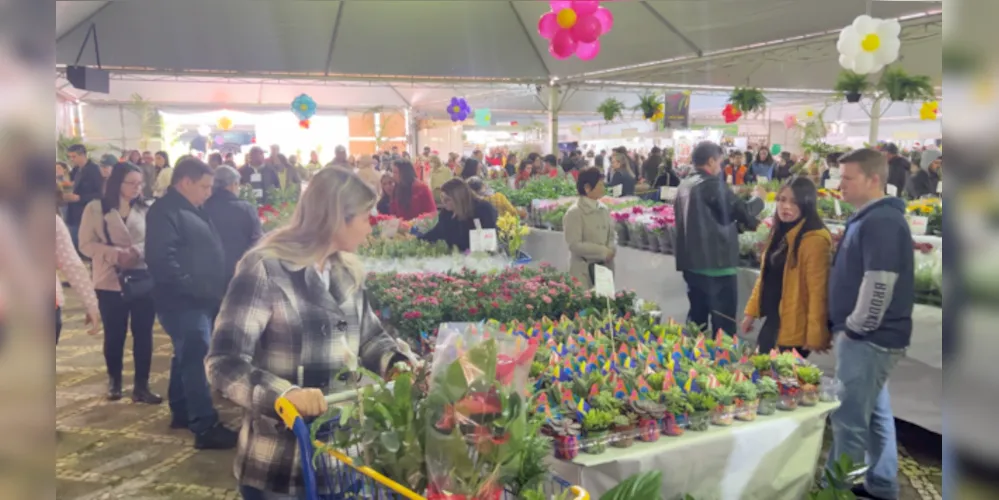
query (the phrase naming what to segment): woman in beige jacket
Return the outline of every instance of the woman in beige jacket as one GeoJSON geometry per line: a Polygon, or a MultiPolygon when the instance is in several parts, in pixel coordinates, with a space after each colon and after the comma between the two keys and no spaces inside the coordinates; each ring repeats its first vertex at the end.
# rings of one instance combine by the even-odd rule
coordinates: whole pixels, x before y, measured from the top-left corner
{"type": "Polygon", "coordinates": [[[83,211],[79,235],[79,245],[81,253],[92,259],[93,280],[104,330],[104,355],[109,378],[108,399],[117,400],[122,397],[122,378],[124,345],[128,327],[131,322],[135,371],[132,399],[136,403],[159,404],[163,399],[151,391],[148,384],[153,346],[152,335],[155,313],[153,298],[149,295],[133,297],[126,301],[118,277],[118,270],[145,268],[144,255],[146,207],[141,196],[144,180],[142,171],[136,166],[129,163],[117,163],[107,181],[103,198],[91,201],[83,211]]]}
{"type": "Polygon", "coordinates": [[[569,273],[587,288],[592,288],[594,284],[589,271],[590,264],[598,264],[613,269],[613,262],[616,252],[616,235],[608,208],[598,201],[605,193],[603,173],[595,166],[581,171],[577,182],[578,200],[568,210],[563,218],[564,235],[570,252],[569,273]]]}

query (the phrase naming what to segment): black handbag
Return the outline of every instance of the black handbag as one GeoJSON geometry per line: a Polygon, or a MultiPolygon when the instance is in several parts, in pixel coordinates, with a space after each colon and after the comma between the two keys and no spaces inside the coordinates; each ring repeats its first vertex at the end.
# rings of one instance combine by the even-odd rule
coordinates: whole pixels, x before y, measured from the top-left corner
{"type": "MultiPolygon", "coordinates": [[[[152,276],[147,269],[121,269],[116,265],[114,266],[120,286],[123,298],[127,302],[146,297],[151,294],[154,284],[152,276]]],[[[109,233],[106,220],[104,222],[104,233],[109,245],[113,246],[109,233]]]]}

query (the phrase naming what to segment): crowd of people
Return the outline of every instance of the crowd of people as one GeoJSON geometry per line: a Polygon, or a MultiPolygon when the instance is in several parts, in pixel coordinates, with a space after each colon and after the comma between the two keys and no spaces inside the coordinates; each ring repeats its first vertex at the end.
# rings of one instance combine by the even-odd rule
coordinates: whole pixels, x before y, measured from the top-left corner
{"type": "MultiPolygon", "coordinates": [[[[371,232],[369,214],[384,213],[406,220],[436,214],[439,222],[421,238],[469,250],[471,230],[495,228],[499,214],[517,214],[517,209],[484,182],[495,168],[515,186],[535,177],[573,177],[579,196],[563,217],[571,276],[592,287],[595,264],[613,269],[617,260],[616,232],[607,207],[599,201],[617,185],[622,196],[633,194],[637,181],[654,178],[654,185],[677,186],[675,258],[688,290],[688,321],[733,335],[759,327],[760,350],[796,350],[804,356],[835,348],[837,376],[843,385],[842,404],[832,415],[833,457],[848,455],[857,463],[871,457],[863,493],[873,498],[894,498],[898,493],[895,437],[887,386],[888,375],[910,342],[914,291],[911,237],[902,200],[884,194],[888,184],[929,185],[920,173],[939,178],[939,152],[922,156],[927,169],[896,179],[898,151],[860,149],[834,158],[843,199],[857,208],[835,253],[830,233],[817,212],[817,185],[808,177],[788,175],[787,166],[763,149],[752,155],[705,142],[693,148],[691,169],[676,169],[657,147],[640,164],[624,150],[596,154],[530,155],[485,159],[479,150],[466,159],[452,153],[445,162],[427,147],[416,159],[392,151],[352,162],[340,146],[331,164],[321,167],[315,154],[304,167],[272,148],[270,156],[254,146],[241,167],[221,155],[210,155],[208,163],[187,155],[172,166],[166,153],[105,155],[93,163],[83,145],[69,147],[70,170],[57,165],[62,215],[57,217],[57,264],[83,301],[91,334],[103,326],[109,400],[122,399],[122,360],[128,328],[132,331],[135,372],[131,398],[137,403],[160,404],[163,399],[149,388],[153,323],[157,318],[173,344],[168,399],[174,428],[189,428],[199,449],[238,447],[235,470],[244,499],[265,498],[268,493],[296,494],[301,486],[293,436],[278,429],[274,401],[283,395],[306,416],[317,416],[327,409],[323,396],[348,380],[334,376],[346,367],[362,366],[389,379],[403,363],[415,362],[406,345],[385,333],[362,291],[363,268],[354,253],[371,232]],[[737,322],[738,233],[759,226],[759,212],[725,185],[764,179],[782,180],[760,273],[738,326],[737,322]],[[267,196],[269,191],[304,185],[293,217],[286,225],[264,235],[255,208],[238,196],[243,186],[267,196]],[[239,437],[221,424],[211,399],[212,388],[246,409],[239,437]],[[89,274],[79,255],[91,261],[89,274]]],[[[57,277],[56,316],[59,325],[63,289],[57,277]]]]}

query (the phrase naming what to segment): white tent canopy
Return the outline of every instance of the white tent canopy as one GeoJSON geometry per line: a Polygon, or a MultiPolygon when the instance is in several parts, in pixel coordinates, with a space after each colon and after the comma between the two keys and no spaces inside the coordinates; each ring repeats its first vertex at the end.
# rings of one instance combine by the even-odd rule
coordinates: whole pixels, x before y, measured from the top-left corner
{"type": "MultiPolygon", "coordinates": [[[[538,0],[500,1],[485,0],[447,1],[281,1],[215,0],[208,2],[57,1],[57,63],[74,64],[91,23],[96,26],[102,65],[117,72],[152,71],[165,73],[206,72],[241,76],[271,74],[289,78],[315,76],[337,79],[422,78],[548,83],[554,76],[564,81],[605,80],[700,85],[829,88],[837,74],[835,32],[867,10],[867,0],[691,0],[604,2],[615,16],[615,28],[601,38],[602,53],[592,61],[556,60],[547,53],[547,42],[537,34],[536,23],[549,4],[538,0]]],[[[940,77],[940,19],[938,2],[873,2],[870,13],[877,17],[903,17],[902,64],[910,71],[940,77]]],[[[81,64],[97,64],[92,44],[82,53],[81,64]]]]}

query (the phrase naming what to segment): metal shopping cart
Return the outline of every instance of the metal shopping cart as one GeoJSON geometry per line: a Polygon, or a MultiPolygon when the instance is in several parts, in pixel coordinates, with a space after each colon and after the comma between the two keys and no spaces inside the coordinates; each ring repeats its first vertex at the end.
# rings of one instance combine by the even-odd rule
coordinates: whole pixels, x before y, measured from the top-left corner
{"type": "MultiPolygon", "coordinates": [[[[275,407],[277,413],[288,428],[295,434],[299,447],[300,461],[303,468],[303,480],[307,500],[365,500],[369,499],[386,500],[426,500],[421,495],[368,467],[355,464],[353,459],[342,451],[330,451],[328,455],[319,458],[314,469],[313,464],[313,456],[316,444],[323,444],[317,438],[317,443],[312,442],[310,429],[295,407],[286,399],[282,397],[277,400],[275,407]],[[329,493],[320,493],[316,474],[321,474],[322,482],[332,488],[329,493]]],[[[572,494],[572,500],[589,500],[589,494],[580,487],[571,485],[560,478],[552,476],[544,488],[547,497],[570,490],[572,494]]],[[[354,397],[355,392],[345,392],[326,396],[327,403],[331,405],[344,402],[354,397]]],[[[511,491],[505,491],[503,496],[503,500],[514,500],[515,496],[511,491]]]]}

